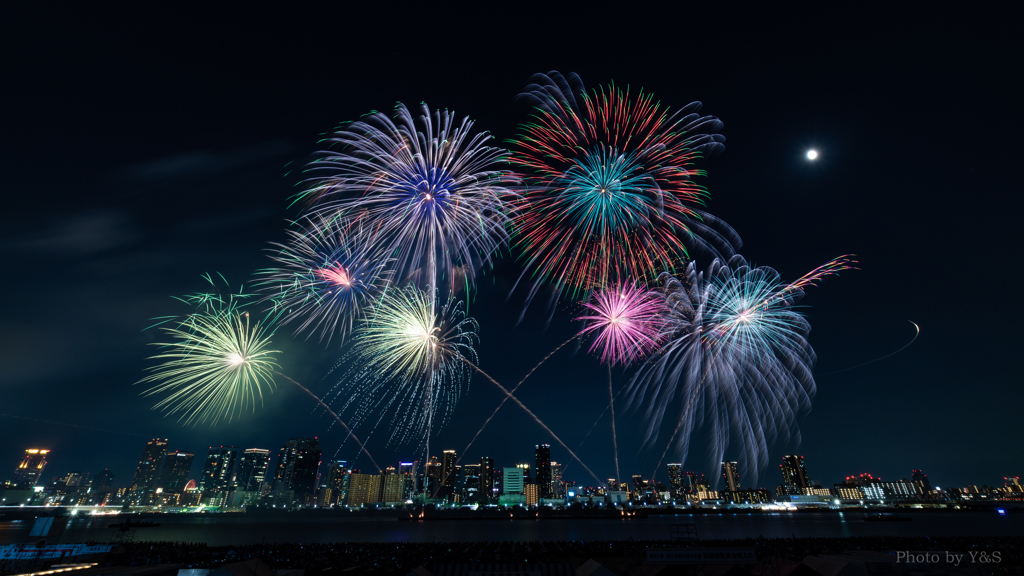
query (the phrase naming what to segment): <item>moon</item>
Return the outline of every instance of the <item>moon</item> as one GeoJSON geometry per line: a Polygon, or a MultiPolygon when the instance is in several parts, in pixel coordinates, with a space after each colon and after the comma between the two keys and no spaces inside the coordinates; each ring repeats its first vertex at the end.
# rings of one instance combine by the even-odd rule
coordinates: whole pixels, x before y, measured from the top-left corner
{"type": "Polygon", "coordinates": [[[808,160],[815,161],[818,157],[818,153],[816,150],[812,149],[806,152],[806,156],[808,160]]]}

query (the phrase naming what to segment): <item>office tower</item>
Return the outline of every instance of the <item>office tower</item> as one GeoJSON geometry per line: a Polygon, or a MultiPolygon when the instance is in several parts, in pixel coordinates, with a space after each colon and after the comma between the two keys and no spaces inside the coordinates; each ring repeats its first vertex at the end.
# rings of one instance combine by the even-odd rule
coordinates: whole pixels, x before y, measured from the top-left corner
{"type": "Polygon", "coordinates": [[[523,486],[533,483],[530,472],[531,465],[528,463],[519,463],[515,466],[522,471],[523,481],[523,486]]]}
{"type": "Polygon", "coordinates": [[[469,503],[475,503],[480,502],[481,495],[480,486],[481,464],[467,464],[461,466],[457,488],[460,502],[469,503]]]}
{"type": "Polygon", "coordinates": [[[635,498],[642,494],[643,486],[643,481],[641,475],[632,475],[632,483],[631,490],[635,498]]]}
{"type": "Polygon", "coordinates": [[[383,481],[383,494],[382,501],[386,503],[403,503],[406,501],[408,474],[399,473],[394,467],[389,466],[386,471],[383,481]]]}
{"type": "Polygon", "coordinates": [[[108,469],[105,469],[97,474],[93,483],[93,489],[100,490],[112,486],[115,475],[114,472],[108,469]]]}
{"type": "Polygon", "coordinates": [[[237,458],[237,449],[223,446],[215,447],[208,448],[208,453],[198,485],[199,491],[205,494],[213,491],[226,492],[233,490],[234,471],[237,458]]]}
{"type": "Polygon", "coordinates": [[[780,466],[783,480],[783,486],[788,490],[790,494],[800,494],[805,489],[810,488],[810,483],[805,468],[803,456],[793,455],[787,455],[783,457],[783,462],[780,466]]]}
{"type": "Polygon", "coordinates": [[[493,458],[489,457],[482,457],[479,462],[480,468],[480,472],[479,493],[482,498],[489,498],[493,497],[495,484],[494,463],[493,458]]]}
{"type": "Polygon", "coordinates": [[[551,462],[552,488],[552,497],[557,498],[565,498],[565,493],[562,477],[562,464],[555,462],[551,462]]]}
{"type": "Polygon", "coordinates": [[[73,471],[66,474],[62,481],[65,487],[73,487],[88,486],[88,479],[89,473],[77,471],[73,471]]]}
{"type": "Polygon", "coordinates": [[[552,498],[552,480],[550,450],[550,445],[546,444],[542,444],[535,447],[535,458],[536,484],[538,487],[538,497],[546,499],[552,498]]]}
{"type": "Polygon", "coordinates": [[[165,458],[157,486],[162,489],[164,494],[178,494],[182,493],[189,479],[188,477],[191,469],[194,458],[194,454],[190,452],[180,451],[173,451],[168,453],[165,458]]]}
{"type": "Polygon", "coordinates": [[[700,491],[705,491],[710,487],[705,476],[691,471],[685,473],[684,491],[689,494],[693,494],[700,491]]]}
{"type": "Polygon", "coordinates": [[[265,481],[269,466],[270,454],[270,450],[255,448],[245,449],[239,458],[238,472],[236,482],[238,490],[253,492],[258,492],[265,481]]]}
{"type": "Polygon", "coordinates": [[[405,493],[403,497],[406,500],[410,500],[416,488],[415,484],[417,476],[418,461],[414,461],[410,462],[399,462],[398,473],[406,476],[405,485],[405,493]]]}
{"type": "Polygon", "coordinates": [[[727,491],[734,492],[740,490],[740,482],[737,462],[722,462],[722,476],[725,482],[725,487],[727,491]]]}
{"type": "Polygon", "coordinates": [[[318,496],[318,505],[322,507],[329,507],[337,505],[345,505],[347,502],[347,496],[350,480],[346,461],[339,461],[329,463],[327,469],[321,492],[318,496]]]}
{"type": "Polygon", "coordinates": [[[442,464],[437,460],[436,456],[432,456],[426,466],[423,492],[430,498],[436,498],[441,489],[442,469],[442,464]]]}
{"type": "Polygon", "coordinates": [[[311,496],[315,493],[317,472],[319,468],[321,453],[321,446],[317,438],[294,438],[287,441],[281,449],[278,459],[275,475],[275,490],[294,490],[296,500],[302,503],[307,496],[311,496]]]}
{"type": "Polygon", "coordinates": [[[443,450],[442,471],[441,469],[442,476],[441,483],[443,490],[442,496],[451,496],[454,492],[455,478],[456,454],[456,450],[443,450]]]}
{"type": "Polygon", "coordinates": [[[379,475],[374,475],[357,473],[349,474],[349,487],[347,497],[347,505],[354,507],[379,502],[380,500],[382,477],[379,475]]]}
{"type": "Polygon", "coordinates": [[[538,484],[527,484],[524,488],[525,503],[529,506],[535,506],[539,504],[540,492],[538,484]]]}
{"type": "Polygon", "coordinates": [[[38,482],[47,463],[46,458],[50,451],[47,449],[26,449],[24,458],[15,470],[11,484],[15,490],[28,490],[35,486],[38,482]]]}
{"type": "Polygon", "coordinates": [[[502,494],[524,494],[524,477],[522,465],[517,465],[515,468],[503,468],[502,490],[502,494]]]}
{"type": "Polygon", "coordinates": [[[671,463],[667,465],[669,480],[670,478],[670,493],[672,498],[677,499],[682,499],[685,495],[683,471],[682,470],[682,463],[671,463]]]}
{"type": "Polygon", "coordinates": [[[132,483],[128,490],[131,502],[135,504],[149,504],[158,480],[161,466],[166,455],[168,439],[152,439],[146,445],[133,479],[132,483]]]}

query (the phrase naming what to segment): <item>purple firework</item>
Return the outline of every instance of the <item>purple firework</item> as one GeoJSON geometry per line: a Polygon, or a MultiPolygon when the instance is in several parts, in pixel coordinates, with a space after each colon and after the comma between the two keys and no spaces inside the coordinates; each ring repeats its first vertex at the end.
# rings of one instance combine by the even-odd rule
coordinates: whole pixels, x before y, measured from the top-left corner
{"type": "Polygon", "coordinates": [[[593,332],[597,334],[588,352],[600,351],[602,363],[627,365],[658,347],[664,324],[663,316],[665,308],[661,295],[629,282],[617,284],[595,293],[592,302],[582,304],[593,314],[576,318],[586,322],[586,327],[580,332],[580,336],[593,332]]]}

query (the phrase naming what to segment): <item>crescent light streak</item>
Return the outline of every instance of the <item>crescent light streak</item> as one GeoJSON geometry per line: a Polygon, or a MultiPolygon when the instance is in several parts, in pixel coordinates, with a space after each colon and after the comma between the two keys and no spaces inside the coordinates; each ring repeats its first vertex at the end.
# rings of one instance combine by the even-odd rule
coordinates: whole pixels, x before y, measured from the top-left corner
{"type": "Polygon", "coordinates": [[[915,334],[909,342],[897,350],[886,355],[851,367],[829,372],[817,374],[818,377],[836,374],[852,370],[875,363],[893,356],[901,352],[913,344],[920,334],[920,327],[915,322],[908,320],[915,328],[915,334]]]}

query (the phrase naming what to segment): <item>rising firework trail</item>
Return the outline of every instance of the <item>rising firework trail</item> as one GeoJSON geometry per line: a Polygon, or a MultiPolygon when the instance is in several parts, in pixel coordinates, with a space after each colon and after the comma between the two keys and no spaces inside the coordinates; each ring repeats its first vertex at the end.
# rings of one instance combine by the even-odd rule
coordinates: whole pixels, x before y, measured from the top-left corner
{"type": "Polygon", "coordinates": [[[740,243],[739,237],[727,226],[698,208],[706,201],[707,191],[693,180],[705,174],[695,166],[701,158],[724,147],[724,137],[716,133],[723,127],[717,118],[697,114],[702,105],[697,101],[671,113],[650,95],[611,85],[587,93],[577,75],[539,74],[520,96],[534,107],[532,115],[520,128],[511,162],[523,172],[526,191],[514,218],[522,257],[534,281],[527,298],[533,299],[544,282],[556,286],[555,295],[569,293],[575,296],[594,287],[604,287],[631,278],[644,284],[664,270],[675,271],[689,257],[688,248],[729,256],[740,243]]]}
{"type": "Polygon", "coordinates": [[[702,274],[691,264],[683,277],[663,276],[663,291],[668,312],[667,342],[659,353],[647,359],[630,384],[630,405],[646,405],[645,413],[649,420],[646,441],[654,442],[668,409],[679,400],[683,405],[677,424],[656,469],[673,446],[685,461],[693,431],[704,427],[710,436],[708,456],[711,462],[721,461],[728,446],[737,446],[742,468],[756,480],[758,470],[767,463],[767,451],[774,442],[800,436],[795,420],[798,414],[809,409],[815,386],[811,370],[816,356],[806,339],[811,327],[794,306],[807,288],[825,277],[854,267],[855,261],[848,257],[838,258],[791,283],[782,282],[778,273],[771,268],[751,266],[738,255],[726,263],[717,260],[702,274]]]}
{"type": "Polygon", "coordinates": [[[857,365],[834,371],[816,374],[818,377],[836,374],[852,370],[875,363],[895,355],[906,349],[914,343],[920,334],[920,327],[915,322],[908,320],[908,322],[912,324],[915,329],[915,334],[909,342],[895,351],[883,356],[857,365]]]}
{"type": "Polygon", "coordinates": [[[307,189],[298,196],[313,213],[331,218],[360,218],[372,228],[376,239],[394,258],[395,280],[411,280],[416,286],[430,291],[432,298],[443,282],[451,296],[463,283],[472,285],[477,268],[491,264],[494,253],[507,242],[517,178],[508,169],[508,152],[484,144],[492,138],[485,133],[472,134],[473,122],[467,119],[459,121],[448,111],[432,111],[422,103],[418,117],[400,102],[393,118],[376,112],[356,122],[345,124],[322,142],[328,146],[307,168],[307,189]]]}

